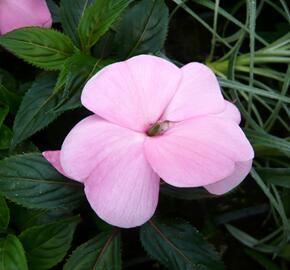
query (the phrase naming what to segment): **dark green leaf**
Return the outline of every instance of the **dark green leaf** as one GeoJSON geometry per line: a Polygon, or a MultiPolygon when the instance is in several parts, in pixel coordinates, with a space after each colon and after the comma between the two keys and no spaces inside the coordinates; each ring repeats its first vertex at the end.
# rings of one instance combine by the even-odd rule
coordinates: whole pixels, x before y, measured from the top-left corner
{"type": "Polygon", "coordinates": [[[267,257],[259,252],[253,251],[255,250],[245,249],[245,253],[249,256],[259,264],[264,267],[263,268],[263,269],[268,270],[281,270],[281,268],[272,261],[272,257],[271,259],[267,257]]]}
{"type": "Polygon", "coordinates": [[[63,62],[75,52],[75,48],[69,38],[63,34],[54,30],[36,27],[28,27],[15,30],[4,35],[0,37],[0,45],[4,46],[8,50],[29,63],[41,68],[48,70],[57,70],[62,68],[63,62]]]}
{"type": "Polygon", "coordinates": [[[290,142],[284,139],[271,135],[267,133],[255,131],[247,129],[246,134],[250,141],[252,143],[256,154],[259,155],[259,151],[261,151],[264,155],[267,150],[271,152],[274,149],[287,156],[290,157],[290,142]]]}
{"type": "Polygon", "coordinates": [[[290,169],[288,168],[258,168],[256,169],[262,179],[266,181],[267,183],[272,184],[283,187],[290,188],[290,169]]]}
{"type": "Polygon", "coordinates": [[[67,60],[62,71],[59,76],[58,85],[59,83],[59,89],[54,90],[58,91],[62,88],[64,88],[61,94],[61,99],[60,103],[56,106],[55,111],[62,112],[67,110],[74,109],[81,106],[80,99],[81,93],[84,86],[87,81],[99,70],[109,63],[111,61],[99,60],[87,55],[81,54],[76,54],[67,60]]]}
{"type": "Polygon", "coordinates": [[[104,232],[100,234],[96,237],[83,244],[76,249],[72,254],[65,265],[63,270],[82,270],[86,269],[119,270],[121,269],[121,260],[120,239],[120,235],[119,231],[114,231],[112,232],[104,232]]]}
{"type": "Polygon", "coordinates": [[[162,183],[162,185],[160,185],[160,192],[163,194],[179,199],[192,200],[196,200],[206,198],[210,198],[215,196],[213,195],[208,192],[203,188],[177,188],[173,186],[169,185],[165,183],[162,183]]]}
{"type": "Polygon", "coordinates": [[[73,209],[65,209],[61,208],[53,209],[29,209],[16,204],[10,202],[9,207],[12,219],[11,220],[12,227],[17,229],[19,231],[23,231],[33,226],[46,224],[58,221],[67,217],[71,217],[71,212],[72,214],[73,209]]]}
{"type": "Polygon", "coordinates": [[[18,87],[18,84],[14,77],[7,71],[3,69],[0,68],[0,84],[1,84],[13,92],[17,92],[16,91],[18,87]]]}
{"type": "Polygon", "coordinates": [[[274,246],[267,244],[260,243],[260,241],[243,231],[242,231],[235,227],[229,224],[224,225],[231,235],[246,246],[253,248],[262,252],[271,253],[275,253],[277,252],[279,248],[278,246],[274,246]]]}
{"type": "Polygon", "coordinates": [[[5,104],[9,107],[9,111],[14,114],[17,112],[19,104],[20,104],[21,98],[13,92],[9,90],[0,82],[0,102],[5,104]]]}
{"type": "Polygon", "coordinates": [[[21,243],[16,236],[12,235],[8,235],[5,239],[0,239],[0,262],[1,270],[28,270],[27,262],[26,259],[23,247],[21,243]]]}
{"type": "Polygon", "coordinates": [[[5,200],[1,195],[0,197],[0,231],[5,231],[7,229],[9,222],[10,218],[10,214],[9,209],[5,200]]]}
{"type": "Polygon", "coordinates": [[[63,259],[70,248],[76,226],[80,221],[79,217],[74,217],[59,222],[43,225],[31,227],[20,234],[19,238],[22,243],[27,255],[29,270],[44,270],[49,269],[58,263],[63,259]]]}
{"type": "Polygon", "coordinates": [[[80,20],[78,28],[81,44],[84,51],[88,51],[109,29],[116,20],[121,14],[131,1],[129,0],[94,0],[90,6],[85,10],[83,15],[80,20]]]}
{"type": "Polygon", "coordinates": [[[12,132],[7,126],[3,125],[0,128],[0,150],[2,150],[10,148],[12,137],[12,132]]]}
{"type": "Polygon", "coordinates": [[[167,35],[168,25],[168,9],[163,0],[143,0],[138,2],[127,11],[122,18],[120,24],[118,25],[116,39],[116,46],[119,56],[123,58],[127,58],[135,55],[147,53],[154,53],[158,51],[162,48],[167,35]]]}
{"type": "Polygon", "coordinates": [[[52,17],[54,23],[56,23],[60,22],[60,13],[59,15],[60,11],[58,5],[52,0],[47,0],[47,4],[51,13],[52,17]]]}
{"type": "Polygon", "coordinates": [[[10,157],[0,161],[0,192],[6,196],[9,199],[28,208],[49,209],[61,207],[74,208],[78,203],[83,195],[81,186],[76,182],[66,179],[61,175],[39,154],[24,154],[10,157]]]}
{"type": "Polygon", "coordinates": [[[9,107],[7,105],[3,104],[0,102],[0,127],[1,127],[9,111],[9,107]]]}
{"type": "Polygon", "coordinates": [[[44,74],[36,79],[32,86],[26,94],[23,99],[19,110],[17,114],[14,122],[13,133],[13,140],[12,145],[15,146],[24,140],[38,131],[45,127],[55,119],[60,114],[53,113],[51,112],[54,107],[58,104],[58,97],[56,94],[52,94],[53,90],[56,80],[55,74],[44,74]]]}
{"type": "Polygon", "coordinates": [[[114,47],[115,31],[114,31],[110,29],[110,30],[105,33],[100,39],[92,48],[92,54],[94,57],[102,59],[111,58],[115,57],[114,47]]]}
{"type": "Polygon", "coordinates": [[[91,0],[73,0],[75,1],[67,0],[61,0],[60,5],[60,13],[62,25],[63,28],[65,33],[72,39],[77,46],[81,45],[80,44],[80,41],[78,36],[78,32],[77,30],[80,19],[83,15],[85,10],[87,7],[91,2],[91,0]]]}
{"type": "Polygon", "coordinates": [[[218,254],[210,244],[206,242],[197,230],[188,223],[181,221],[167,222],[163,222],[159,219],[152,219],[141,227],[141,241],[145,249],[152,257],[160,262],[170,269],[183,270],[187,269],[200,270],[220,270],[224,269],[223,263],[221,262],[218,254]]]}

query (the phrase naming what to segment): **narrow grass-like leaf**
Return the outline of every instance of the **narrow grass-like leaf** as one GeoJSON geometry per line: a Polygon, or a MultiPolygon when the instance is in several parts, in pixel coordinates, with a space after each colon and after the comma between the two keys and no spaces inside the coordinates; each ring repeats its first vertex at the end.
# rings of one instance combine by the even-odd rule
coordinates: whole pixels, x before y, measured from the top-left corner
{"type": "Polygon", "coordinates": [[[104,232],[78,247],[72,254],[69,258],[64,267],[63,270],[78,270],[91,269],[114,270],[121,270],[121,260],[120,237],[120,232],[117,230],[110,232],[104,232]]]}
{"type": "Polygon", "coordinates": [[[290,97],[284,96],[278,93],[273,92],[269,92],[255,87],[250,87],[246,85],[236,81],[221,79],[220,77],[219,81],[221,86],[224,87],[233,88],[237,90],[238,91],[243,91],[249,93],[251,93],[265,97],[271,98],[276,100],[280,100],[286,102],[286,103],[290,103],[290,97]]]}
{"type": "Polygon", "coordinates": [[[259,264],[266,270],[281,270],[272,260],[268,258],[264,255],[253,250],[247,249],[245,249],[245,253],[249,256],[259,264]]]}
{"type": "Polygon", "coordinates": [[[264,132],[260,132],[247,129],[246,128],[246,132],[247,136],[253,145],[255,150],[265,151],[265,147],[267,149],[275,149],[284,154],[287,156],[290,156],[290,142],[284,139],[280,138],[277,137],[264,132]]]}
{"type": "Polygon", "coordinates": [[[257,171],[263,180],[270,184],[287,188],[290,188],[290,168],[256,168],[257,171]]]}
{"type": "Polygon", "coordinates": [[[277,251],[277,247],[271,245],[265,244],[259,244],[259,240],[242,231],[235,227],[229,224],[228,224],[226,225],[225,225],[230,234],[246,246],[253,248],[262,252],[269,253],[273,253],[277,251]]]}
{"type": "Polygon", "coordinates": [[[79,203],[83,195],[82,188],[78,183],[71,180],[66,179],[61,175],[39,154],[24,154],[10,157],[0,161],[0,192],[9,199],[28,208],[49,209],[62,207],[73,208],[79,203]]]}

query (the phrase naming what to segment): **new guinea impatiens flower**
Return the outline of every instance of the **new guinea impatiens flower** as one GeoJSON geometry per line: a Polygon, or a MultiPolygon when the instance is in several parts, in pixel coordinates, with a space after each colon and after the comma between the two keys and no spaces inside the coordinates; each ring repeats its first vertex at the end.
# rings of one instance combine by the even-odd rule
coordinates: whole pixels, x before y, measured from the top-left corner
{"type": "Polygon", "coordinates": [[[24,27],[30,26],[51,27],[52,23],[51,15],[47,5],[46,0],[0,0],[0,34],[2,35],[13,30],[24,27]]]}
{"type": "Polygon", "coordinates": [[[169,184],[178,187],[204,187],[213,194],[222,194],[236,187],[250,171],[254,155],[252,147],[239,126],[240,120],[240,113],[234,105],[224,100],[217,80],[213,72],[201,63],[190,63],[180,69],[173,64],[161,58],[148,55],[140,55],[126,61],[112,64],[104,68],[88,81],[82,93],[81,100],[83,105],[94,114],[79,122],[66,137],[60,151],[47,151],[42,154],[61,173],[84,184],[86,196],[91,206],[100,218],[113,225],[126,228],[141,225],[151,218],[155,211],[158,200],[160,177],[169,184]]]}

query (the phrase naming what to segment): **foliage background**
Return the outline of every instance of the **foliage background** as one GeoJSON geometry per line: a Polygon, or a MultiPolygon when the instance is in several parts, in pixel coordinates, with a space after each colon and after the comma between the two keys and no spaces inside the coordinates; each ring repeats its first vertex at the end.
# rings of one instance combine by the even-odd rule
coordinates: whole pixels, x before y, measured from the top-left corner
{"type": "Polygon", "coordinates": [[[142,0],[138,1],[116,0],[66,0],[56,1],[48,0],[54,19],[53,30],[34,28],[19,29],[0,37],[0,176],[0,262],[0,270],[25,269],[156,269],[196,269],[200,270],[243,269],[285,270],[289,268],[290,252],[290,189],[290,171],[289,167],[290,145],[289,129],[290,37],[289,27],[290,19],[289,7],[286,1],[256,0],[225,1],[215,0],[142,0]],[[83,84],[103,66],[142,53],[155,54],[169,59],[179,65],[194,61],[204,62],[217,73],[225,97],[236,103],[243,115],[243,128],[254,147],[256,156],[253,170],[242,185],[231,193],[221,197],[213,197],[201,189],[178,189],[162,184],[159,206],[155,217],[141,228],[122,230],[110,227],[97,218],[84,198],[81,186],[62,177],[40,156],[39,151],[50,149],[58,149],[69,130],[81,119],[90,113],[80,106],[79,97],[83,84]]]}

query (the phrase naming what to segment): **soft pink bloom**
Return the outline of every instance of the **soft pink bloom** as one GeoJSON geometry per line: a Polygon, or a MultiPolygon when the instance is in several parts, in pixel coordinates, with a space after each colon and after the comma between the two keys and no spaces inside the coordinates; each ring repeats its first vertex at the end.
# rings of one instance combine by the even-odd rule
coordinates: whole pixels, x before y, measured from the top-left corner
{"type": "Polygon", "coordinates": [[[204,187],[213,194],[222,194],[236,187],[249,173],[254,155],[252,147],[239,126],[240,114],[237,108],[231,103],[224,100],[217,80],[213,72],[201,63],[190,63],[180,69],[168,61],[150,55],[140,55],[123,62],[115,63],[104,68],[87,83],[81,96],[82,104],[95,114],[84,119],[73,128],[66,138],[60,151],[49,151],[42,153],[57,170],[68,177],[84,183],[87,199],[97,215],[109,223],[121,227],[134,227],[142,224],[152,217],[157,206],[160,181],[160,177],[166,182],[177,187],[204,187]]]}
{"type": "Polygon", "coordinates": [[[51,15],[47,5],[46,0],[0,0],[0,34],[4,34],[13,30],[16,29],[29,26],[51,27],[52,23],[51,15]]]}

